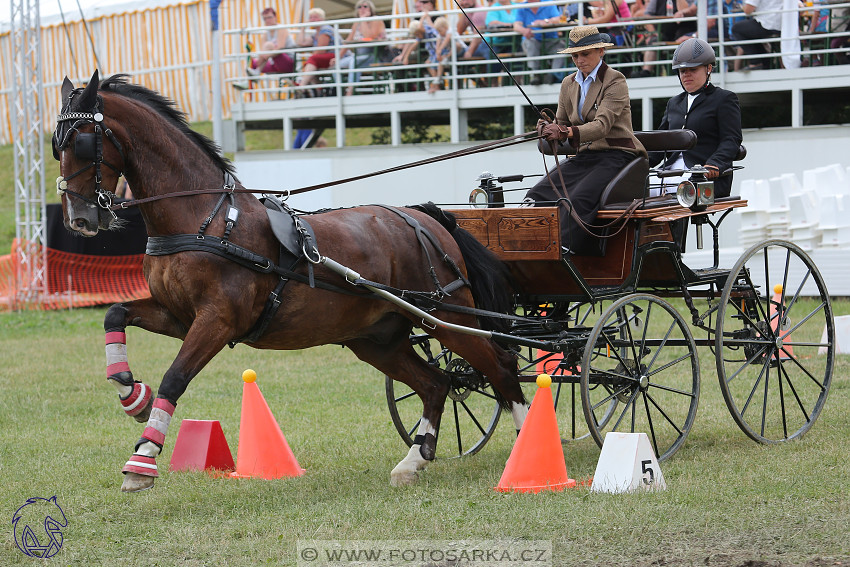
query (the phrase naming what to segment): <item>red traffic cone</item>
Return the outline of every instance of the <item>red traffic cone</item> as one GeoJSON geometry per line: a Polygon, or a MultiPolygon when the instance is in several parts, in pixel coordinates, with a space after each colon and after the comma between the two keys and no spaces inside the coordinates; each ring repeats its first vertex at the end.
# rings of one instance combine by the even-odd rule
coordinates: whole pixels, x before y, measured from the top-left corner
{"type": "Polygon", "coordinates": [[[567,487],[576,487],[576,481],[568,477],[551,391],[551,379],[546,373],[537,377],[538,389],[505,467],[503,474],[495,490],[503,492],[539,492],[543,490],[553,490],[560,491],[567,487]]]}
{"type": "MultiPolygon", "coordinates": [[[[771,327],[776,335],[783,340],[787,334],[785,330],[789,328],[789,322],[785,306],[783,292],[783,286],[780,284],[776,284],[773,289],[774,293],[769,308],[769,315],[771,322],[771,327]],[[782,306],[781,317],[777,315],[778,306],[782,306]]],[[[794,355],[792,345],[788,344],[783,346],[779,349],[777,354],[780,360],[790,360],[794,355]]]]}
{"type": "Polygon", "coordinates": [[[211,470],[230,471],[234,470],[234,461],[219,421],[215,420],[202,420],[183,419],[178,434],[172,454],[169,469],[173,471],[198,470],[211,470]]]}
{"type": "Polygon", "coordinates": [[[298,463],[256,383],[256,373],[250,369],[243,372],[243,395],[236,469],[230,476],[238,478],[256,478],[271,479],[301,476],[305,471],[298,463]]]}

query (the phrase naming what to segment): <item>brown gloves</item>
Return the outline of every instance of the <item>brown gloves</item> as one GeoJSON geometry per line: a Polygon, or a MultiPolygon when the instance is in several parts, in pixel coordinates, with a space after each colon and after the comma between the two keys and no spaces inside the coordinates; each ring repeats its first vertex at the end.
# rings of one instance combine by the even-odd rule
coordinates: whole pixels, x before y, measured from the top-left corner
{"type": "Polygon", "coordinates": [[[546,140],[552,142],[560,142],[568,139],[569,130],[569,126],[560,125],[553,123],[545,123],[543,120],[538,121],[537,130],[538,134],[546,140]]]}

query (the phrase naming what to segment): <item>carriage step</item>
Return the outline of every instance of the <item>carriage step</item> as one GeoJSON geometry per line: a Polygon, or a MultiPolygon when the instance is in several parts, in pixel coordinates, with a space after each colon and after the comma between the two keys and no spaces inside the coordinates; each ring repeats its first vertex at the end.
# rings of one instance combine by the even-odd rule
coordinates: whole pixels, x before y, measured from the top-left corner
{"type": "Polygon", "coordinates": [[[692,270],[697,277],[699,281],[707,281],[720,279],[725,280],[728,276],[730,270],[726,268],[702,268],[692,270]]]}

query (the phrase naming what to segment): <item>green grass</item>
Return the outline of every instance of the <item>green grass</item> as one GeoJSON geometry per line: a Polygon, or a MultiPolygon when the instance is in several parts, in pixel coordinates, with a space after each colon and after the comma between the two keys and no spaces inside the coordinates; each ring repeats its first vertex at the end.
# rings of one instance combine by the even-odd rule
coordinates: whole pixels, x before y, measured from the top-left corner
{"type": "MultiPolygon", "coordinates": [[[[63,548],[53,560],[63,565],[295,565],[298,539],[386,540],[519,539],[552,541],[556,565],[848,565],[850,509],[847,440],[850,429],[848,358],[840,356],[828,405],[813,430],[800,441],[771,447],[754,444],[736,428],[723,403],[708,352],[700,352],[702,372],[700,409],[693,429],[682,450],[661,466],[669,489],[656,493],[600,496],[582,488],[561,493],[505,494],[493,492],[516,437],[506,415],[491,441],[474,457],[436,460],[413,487],[390,488],[389,472],[407,451],[390,422],[381,375],[339,347],[330,346],[295,352],[256,351],[241,345],[220,354],[192,383],[177,408],[163,455],[158,459],[162,473],[153,490],[133,495],[120,494],[121,469],[143,427],[123,414],[104,373],[102,308],[72,311],[0,314],[3,363],[0,367],[0,512],[8,518],[29,496],[57,497],[69,520],[63,548]],[[271,481],[213,478],[203,473],[165,472],[182,418],[219,419],[235,457],[239,432],[242,369],[255,368],[262,392],[306,474],[300,478],[271,481]]],[[[180,342],[133,328],[128,329],[129,364],[137,376],[155,387],[180,348],[180,342]]],[[[564,446],[569,475],[582,480],[593,474],[600,450],[589,438],[564,446]]],[[[32,565],[32,561],[16,549],[9,521],[0,545],[2,565],[32,565]]],[[[850,303],[837,301],[836,314],[850,313],[850,303]]]]}

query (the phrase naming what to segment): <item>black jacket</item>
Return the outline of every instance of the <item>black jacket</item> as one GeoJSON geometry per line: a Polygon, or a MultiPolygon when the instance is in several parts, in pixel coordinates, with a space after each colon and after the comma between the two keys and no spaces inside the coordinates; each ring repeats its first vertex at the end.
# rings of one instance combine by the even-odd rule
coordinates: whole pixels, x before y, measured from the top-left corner
{"type": "MultiPolygon", "coordinates": [[[[709,84],[703,92],[694,100],[690,112],[687,112],[687,93],[683,92],[669,99],[659,130],[668,130],[686,128],[694,131],[697,135],[697,143],[695,147],[684,152],[684,162],[689,167],[698,164],[716,166],[721,172],[729,168],[742,142],[740,103],[735,93],[709,84]]],[[[716,197],[725,197],[731,193],[732,175],[727,175],[715,180],[716,197]]],[[[668,163],[676,159],[677,153],[652,152],[649,157],[651,164],[668,163]]]]}

